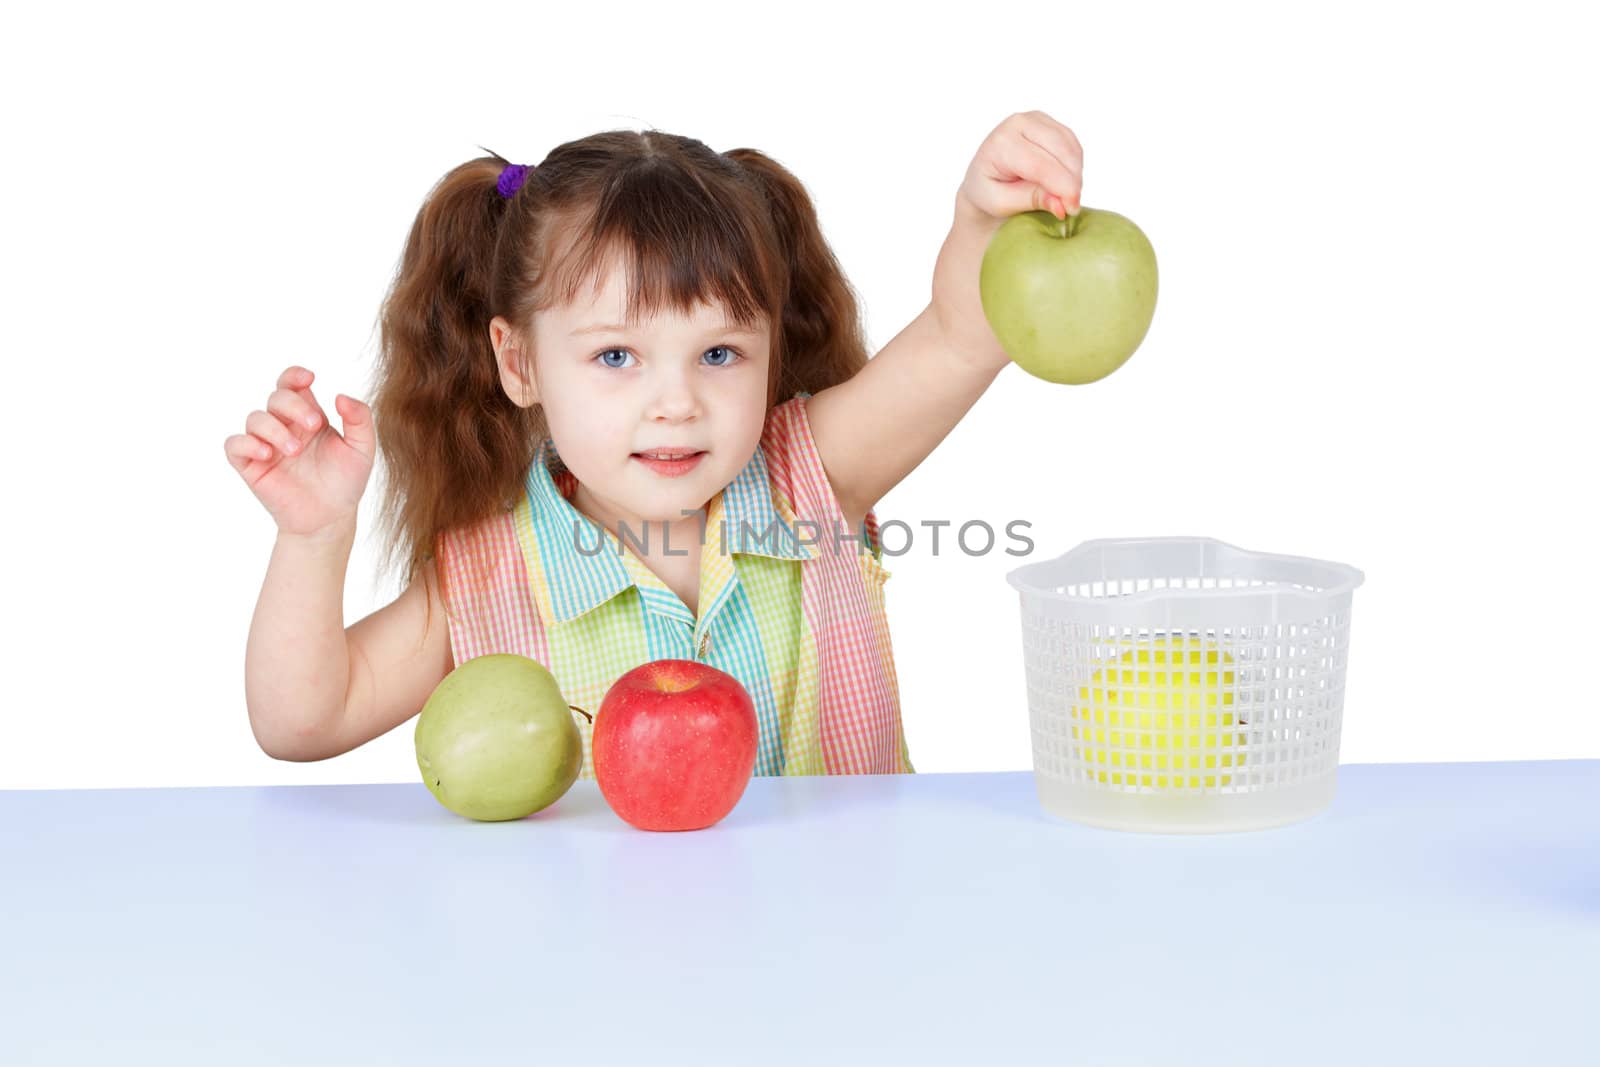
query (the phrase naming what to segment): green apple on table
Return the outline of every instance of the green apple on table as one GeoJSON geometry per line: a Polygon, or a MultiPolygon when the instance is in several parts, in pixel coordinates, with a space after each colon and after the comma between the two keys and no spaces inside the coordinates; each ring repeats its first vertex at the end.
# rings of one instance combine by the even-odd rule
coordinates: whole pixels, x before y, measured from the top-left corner
{"type": "Polygon", "coordinates": [[[1061,220],[1049,211],[1029,211],[1008,218],[992,235],[981,264],[979,286],[983,311],[1001,347],[1020,367],[1039,378],[1059,384],[1085,384],[1105,377],[1121,367],[1143,341],[1152,320],[1157,296],[1157,267],[1153,246],[1135,223],[1116,212],[1085,207],[1061,220]]]}
{"type": "Polygon", "coordinates": [[[567,704],[552,673],[529,657],[512,654],[490,654],[471,659],[454,668],[431,693],[420,713],[414,735],[418,767],[429,790],[442,805],[456,814],[483,822],[521,819],[554,803],[570,789],[582,770],[582,739],[572,713],[589,714],[567,704]]]}

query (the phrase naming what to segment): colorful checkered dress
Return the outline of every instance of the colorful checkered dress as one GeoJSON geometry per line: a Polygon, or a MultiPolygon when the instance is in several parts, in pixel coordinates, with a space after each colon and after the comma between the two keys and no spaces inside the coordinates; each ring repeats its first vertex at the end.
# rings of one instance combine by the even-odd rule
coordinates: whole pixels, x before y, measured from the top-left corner
{"type": "MultiPolygon", "coordinates": [[[[756,775],[912,773],[903,730],[883,589],[890,572],[882,567],[876,515],[866,513],[864,547],[846,538],[845,521],[814,444],[805,404],[810,394],[800,393],[769,412],[758,451],[739,475],[708,504],[701,555],[698,617],[634,552],[570,505],[577,480],[561,463],[549,438],[540,446],[520,502],[497,516],[441,535],[437,547],[454,665],[491,653],[524,654],[551,669],[569,703],[595,713],[612,682],[636,665],[665,658],[697,659],[737,677],[753,698],[760,727],[756,775]]],[[[592,778],[589,720],[575,715],[584,740],[583,778],[592,778]]]]}

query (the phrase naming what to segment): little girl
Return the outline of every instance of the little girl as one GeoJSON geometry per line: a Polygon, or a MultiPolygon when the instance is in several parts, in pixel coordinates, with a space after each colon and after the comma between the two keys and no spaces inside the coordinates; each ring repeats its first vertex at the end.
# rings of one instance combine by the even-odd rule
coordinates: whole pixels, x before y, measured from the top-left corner
{"type": "MultiPolygon", "coordinates": [[[[279,528],[246,648],[246,703],[257,743],[273,758],[304,761],[340,755],[412,718],[449,670],[478,655],[517,652],[547,666],[570,703],[593,713],[620,674],[653,659],[694,659],[736,676],[753,698],[760,728],[756,775],[912,772],[900,713],[874,504],[932,451],[1009,362],[983,316],[976,283],[988,237],[1009,214],[1044,209],[1059,217],[1077,211],[1083,153],[1071,131],[1039,111],[1009,116],[984,140],[957,195],[953,225],[936,261],[931,303],[869,361],[856,302],[799,180],[753,148],[716,153],[699,141],[658,131],[606,131],[558,147],[534,168],[491,155],[451,169],[430,193],[414,221],[381,316],[381,353],[372,406],[339,394],[340,434],[313,397],[311,370],[291,365],[224,451],[279,528]],[[358,506],[379,447],[388,473],[381,510],[387,562],[404,561],[407,587],[397,599],[345,629],[341,601],[358,506]]],[[[584,742],[583,777],[592,777],[589,719],[576,716],[584,742]]],[[[902,177],[873,177],[869,188],[890,191],[902,177]]]]}

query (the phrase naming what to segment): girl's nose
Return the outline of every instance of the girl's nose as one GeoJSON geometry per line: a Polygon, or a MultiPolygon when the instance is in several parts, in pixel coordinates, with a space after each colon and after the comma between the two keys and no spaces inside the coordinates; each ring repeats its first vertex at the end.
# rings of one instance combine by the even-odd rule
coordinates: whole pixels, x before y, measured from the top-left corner
{"type": "Polygon", "coordinates": [[[700,412],[700,403],[695,391],[686,376],[673,374],[665,378],[651,400],[647,414],[652,420],[681,421],[698,416],[700,412]]]}

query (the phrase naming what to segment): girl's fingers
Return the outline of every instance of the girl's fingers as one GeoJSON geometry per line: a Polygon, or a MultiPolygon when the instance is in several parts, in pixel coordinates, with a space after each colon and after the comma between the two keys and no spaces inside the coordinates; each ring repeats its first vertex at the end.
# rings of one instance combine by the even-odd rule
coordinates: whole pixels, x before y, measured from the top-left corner
{"type": "Polygon", "coordinates": [[[1065,183],[1081,187],[1082,173],[1081,163],[1069,156],[1062,156],[1060,143],[1052,145],[1041,140],[1039,131],[1036,129],[1022,132],[1021,140],[1045,161],[1047,169],[1056,176],[1057,192],[1063,191],[1060,187],[1065,183]]]}
{"type": "Polygon", "coordinates": [[[1026,114],[1035,121],[1035,125],[1031,126],[1029,136],[1048,146],[1066,164],[1072,167],[1081,175],[1083,168],[1083,152],[1081,144],[1073,131],[1044,112],[1034,111],[1026,114]]]}
{"type": "Polygon", "coordinates": [[[258,438],[248,434],[239,434],[228,437],[225,441],[225,453],[233,467],[241,472],[252,462],[267,462],[276,454],[270,445],[258,438]]]}
{"type": "MultiPolygon", "coordinates": [[[[310,387],[314,379],[314,373],[307,368],[297,365],[290,365],[280,375],[276,384],[277,390],[291,392],[303,398],[310,411],[292,412],[309,432],[320,428],[321,423],[328,421],[326,416],[317,403],[310,387]],[[312,421],[306,421],[309,417],[312,421]]],[[[273,410],[269,399],[269,410],[273,410]]]]}
{"type": "Polygon", "coordinates": [[[1059,197],[1064,209],[1077,205],[1079,192],[1078,178],[1055,158],[1024,138],[1001,138],[994,146],[995,157],[1002,171],[1022,181],[991,181],[989,191],[995,202],[995,208],[987,212],[999,218],[1033,210],[1052,210],[1052,199],[1059,197]]]}
{"type": "Polygon", "coordinates": [[[291,365],[281,373],[276,383],[276,388],[284,388],[297,389],[309,387],[314,377],[312,371],[297,365],[291,365]]]}
{"type": "Polygon", "coordinates": [[[297,433],[308,436],[318,431],[327,419],[309,390],[283,387],[274,391],[268,398],[267,409],[295,427],[297,433]]]}
{"type": "Polygon", "coordinates": [[[344,440],[370,460],[374,459],[376,447],[374,427],[370,407],[363,402],[339,393],[335,398],[335,405],[342,418],[344,440]]]}
{"type": "Polygon", "coordinates": [[[1048,210],[1055,214],[1058,205],[1063,214],[1076,211],[1080,205],[1082,181],[1082,149],[1071,131],[1041,112],[1031,112],[1014,118],[1015,141],[1011,144],[1016,150],[1002,153],[1002,162],[1016,173],[1039,187],[1032,192],[1032,210],[1048,210]]]}
{"type": "Polygon", "coordinates": [[[279,417],[264,411],[257,410],[251,413],[246,419],[246,430],[272,446],[277,450],[288,455],[298,454],[301,449],[300,440],[295,434],[279,417]]]}

